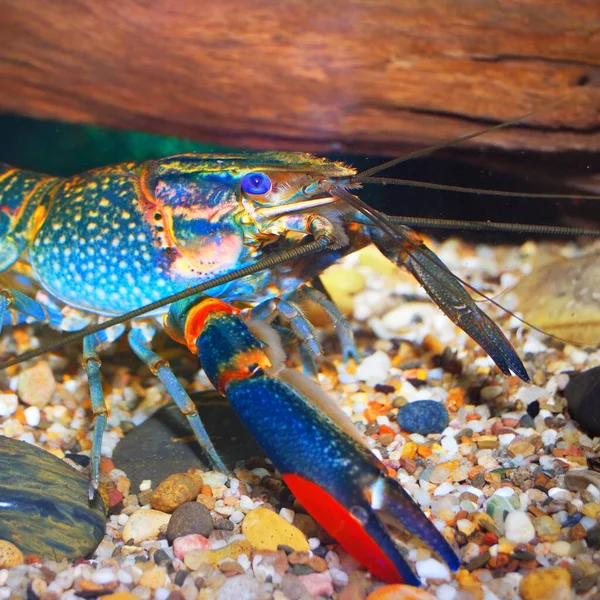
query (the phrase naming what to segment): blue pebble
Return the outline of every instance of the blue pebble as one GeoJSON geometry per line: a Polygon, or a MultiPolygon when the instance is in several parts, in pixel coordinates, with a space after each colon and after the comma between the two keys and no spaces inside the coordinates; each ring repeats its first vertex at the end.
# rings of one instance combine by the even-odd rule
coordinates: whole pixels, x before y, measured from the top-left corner
{"type": "Polygon", "coordinates": [[[420,400],[406,404],[400,409],[397,416],[397,421],[402,429],[411,433],[418,433],[424,435],[441,432],[447,427],[449,420],[449,415],[445,406],[439,402],[431,400],[420,400]]]}

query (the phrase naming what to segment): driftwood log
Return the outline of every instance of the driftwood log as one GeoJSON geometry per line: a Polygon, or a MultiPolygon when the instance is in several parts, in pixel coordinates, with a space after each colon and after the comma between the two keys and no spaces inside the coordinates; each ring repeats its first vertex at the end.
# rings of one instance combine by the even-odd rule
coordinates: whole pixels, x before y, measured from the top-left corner
{"type": "Polygon", "coordinates": [[[0,0],[0,111],[168,134],[239,146],[327,151],[343,150],[393,153],[458,136],[539,109],[525,124],[469,141],[466,146],[545,151],[596,151],[600,146],[600,6],[597,0],[265,0],[0,0]]]}

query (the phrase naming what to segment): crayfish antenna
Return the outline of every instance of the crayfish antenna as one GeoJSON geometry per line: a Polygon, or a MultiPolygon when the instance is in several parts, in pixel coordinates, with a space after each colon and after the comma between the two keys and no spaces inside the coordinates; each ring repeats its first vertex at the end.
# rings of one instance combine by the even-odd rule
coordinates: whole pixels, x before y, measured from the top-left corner
{"type": "Polygon", "coordinates": [[[423,287],[431,298],[450,319],[480,345],[505,375],[510,376],[512,372],[526,382],[530,381],[528,374],[521,360],[508,340],[494,321],[481,310],[453,273],[446,266],[424,243],[417,234],[406,228],[406,240],[395,240],[377,230],[371,231],[371,238],[381,252],[390,260],[399,266],[408,269],[423,287]]]}
{"type": "Polygon", "coordinates": [[[445,562],[452,571],[457,571],[460,566],[460,559],[447,541],[401,486],[393,479],[382,476],[373,483],[368,491],[368,495],[371,506],[380,522],[398,531],[403,537],[418,541],[423,544],[445,562]]]}

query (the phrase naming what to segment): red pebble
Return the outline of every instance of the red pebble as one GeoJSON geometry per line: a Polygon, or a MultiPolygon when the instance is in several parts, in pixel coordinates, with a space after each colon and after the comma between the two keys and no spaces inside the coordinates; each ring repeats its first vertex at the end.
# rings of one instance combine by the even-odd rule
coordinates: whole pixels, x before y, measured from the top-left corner
{"type": "Polygon", "coordinates": [[[210,547],[210,543],[207,538],[199,534],[191,534],[174,539],[173,543],[173,549],[175,557],[182,560],[187,553],[193,550],[208,550],[210,547]]]}
{"type": "Polygon", "coordinates": [[[109,504],[110,508],[114,508],[117,505],[122,501],[124,496],[118,490],[114,489],[109,489],[108,492],[109,500],[109,504]]]}
{"type": "Polygon", "coordinates": [[[42,563],[42,559],[38,556],[33,554],[30,554],[25,557],[25,563],[29,565],[36,564],[40,564],[42,563]]]}
{"type": "Polygon", "coordinates": [[[482,540],[482,545],[484,545],[490,547],[498,543],[498,538],[494,535],[491,533],[487,532],[484,536],[482,540]]]}
{"type": "Polygon", "coordinates": [[[505,418],[504,417],[503,422],[506,427],[511,427],[511,428],[515,427],[519,424],[519,420],[514,418],[505,418]]]}

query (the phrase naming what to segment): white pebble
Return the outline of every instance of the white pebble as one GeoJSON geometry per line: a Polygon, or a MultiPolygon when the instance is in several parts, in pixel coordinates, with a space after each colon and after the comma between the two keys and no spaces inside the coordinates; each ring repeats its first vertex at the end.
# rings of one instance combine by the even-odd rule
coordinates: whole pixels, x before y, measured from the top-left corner
{"type": "Polygon", "coordinates": [[[518,543],[528,543],[535,538],[535,529],[528,516],[524,511],[517,510],[509,513],[506,518],[505,523],[505,537],[511,541],[518,543]]]}
{"type": "Polygon", "coordinates": [[[579,522],[586,531],[597,525],[597,521],[594,519],[590,517],[584,516],[579,522]]]}
{"type": "Polygon", "coordinates": [[[244,570],[245,571],[246,571],[250,568],[251,564],[249,557],[245,554],[241,554],[243,555],[238,556],[237,560],[238,564],[240,564],[244,570]]]}
{"type": "Polygon", "coordinates": [[[437,588],[436,592],[437,600],[453,600],[457,594],[457,590],[449,584],[442,584],[437,588]]]}
{"type": "Polygon", "coordinates": [[[505,434],[502,434],[498,435],[498,439],[501,446],[507,446],[516,438],[515,434],[509,433],[505,434]]]}
{"type": "Polygon", "coordinates": [[[15,413],[18,405],[18,395],[9,393],[5,393],[0,395],[0,417],[9,417],[15,413]]]}
{"type": "Polygon", "coordinates": [[[167,600],[170,594],[170,590],[166,588],[162,587],[159,588],[154,591],[154,600],[167,600]]]}
{"type": "Polygon", "coordinates": [[[280,516],[290,523],[293,523],[293,520],[295,515],[295,511],[292,510],[287,508],[282,508],[279,513],[280,516]]]}
{"type": "Polygon", "coordinates": [[[454,491],[454,487],[452,483],[445,481],[438,486],[434,492],[434,496],[444,496],[454,491]]]}
{"type": "Polygon", "coordinates": [[[152,485],[152,483],[150,479],[146,479],[141,482],[139,486],[139,490],[142,491],[147,491],[151,489],[152,485]]]}
{"type": "Polygon", "coordinates": [[[308,540],[309,546],[311,551],[314,550],[319,547],[321,543],[319,539],[314,537],[310,538],[308,538],[308,540]]]}
{"type": "Polygon", "coordinates": [[[555,444],[558,437],[558,432],[553,429],[547,429],[542,432],[541,437],[543,445],[547,446],[555,444]]]}
{"type": "Polygon", "coordinates": [[[586,490],[588,492],[596,498],[600,497],[600,491],[595,485],[590,483],[587,487],[586,490]]]}
{"type": "Polygon", "coordinates": [[[120,583],[127,585],[133,583],[133,576],[127,571],[123,569],[119,569],[118,574],[117,572],[117,577],[120,583]]]}
{"type": "Polygon", "coordinates": [[[255,508],[255,504],[253,500],[249,497],[245,495],[241,495],[239,505],[240,509],[250,511],[248,510],[252,510],[255,508]]]}
{"type": "Polygon", "coordinates": [[[442,447],[447,453],[450,457],[455,455],[458,451],[458,443],[455,438],[451,436],[446,437],[442,438],[441,443],[442,447]]]}
{"type": "Polygon", "coordinates": [[[416,561],[415,566],[418,576],[425,581],[429,579],[442,580],[450,580],[450,572],[447,566],[435,559],[431,558],[426,560],[416,561]]]}
{"type": "Polygon", "coordinates": [[[329,571],[333,584],[338,588],[343,588],[348,584],[349,580],[349,575],[344,571],[338,568],[333,568],[329,570],[329,571]]]}
{"type": "Polygon", "coordinates": [[[356,371],[355,375],[358,380],[380,382],[387,379],[391,365],[391,359],[384,351],[378,351],[362,360],[356,371]]]}
{"type": "Polygon", "coordinates": [[[572,494],[567,490],[559,487],[555,487],[548,490],[548,495],[552,498],[559,501],[566,501],[568,502],[572,500],[572,494]]]}
{"type": "Polygon", "coordinates": [[[112,582],[116,580],[117,578],[115,571],[111,568],[102,568],[92,573],[91,580],[95,583],[100,585],[104,585],[112,582]]]}
{"type": "Polygon", "coordinates": [[[232,522],[236,524],[241,522],[244,518],[244,513],[240,511],[237,510],[233,512],[229,518],[232,522]]]}
{"type": "Polygon", "coordinates": [[[571,545],[568,541],[557,541],[552,544],[550,548],[551,552],[560,557],[564,557],[568,556],[570,551],[571,545]]]}

